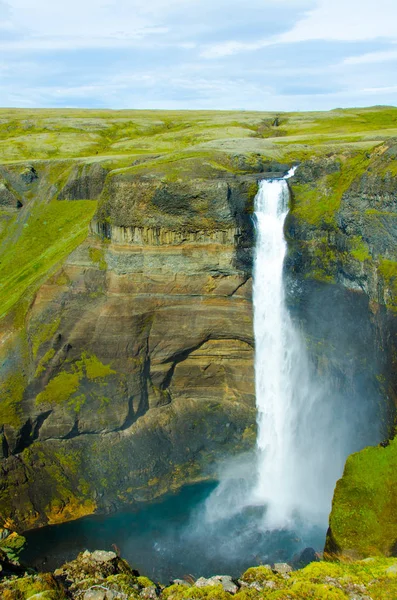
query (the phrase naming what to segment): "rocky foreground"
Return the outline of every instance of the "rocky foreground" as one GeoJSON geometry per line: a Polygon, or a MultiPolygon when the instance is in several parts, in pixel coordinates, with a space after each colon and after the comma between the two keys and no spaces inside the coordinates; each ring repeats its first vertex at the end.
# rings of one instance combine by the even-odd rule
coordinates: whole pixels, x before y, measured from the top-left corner
{"type": "Polygon", "coordinates": [[[21,536],[3,529],[0,533],[0,599],[5,600],[129,600],[133,599],[154,600],[232,600],[258,600],[263,598],[273,600],[311,599],[316,600],[391,600],[397,598],[397,558],[368,558],[360,561],[314,562],[299,570],[294,570],[286,562],[249,568],[238,580],[226,575],[216,575],[207,579],[202,577],[196,580],[188,574],[182,579],[172,580],[168,586],[156,583],[141,575],[115,552],[101,550],[80,552],[77,558],[51,573],[39,573],[20,564],[18,556],[26,540],[21,536]]]}

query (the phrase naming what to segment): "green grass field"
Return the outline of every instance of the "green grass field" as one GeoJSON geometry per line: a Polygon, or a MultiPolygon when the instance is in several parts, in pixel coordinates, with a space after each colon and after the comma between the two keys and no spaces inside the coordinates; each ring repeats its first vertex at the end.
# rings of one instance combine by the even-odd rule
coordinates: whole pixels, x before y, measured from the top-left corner
{"type": "Polygon", "coordinates": [[[257,152],[269,158],[280,159],[295,153],[303,154],[309,150],[326,151],[335,146],[345,145],[363,147],[371,147],[381,140],[397,135],[397,107],[374,107],[363,109],[338,109],[327,112],[297,113],[226,112],[216,111],[113,111],[58,109],[0,109],[0,163],[17,161],[70,158],[81,159],[94,157],[98,159],[121,163],[132,156],[139,158],[154,155],[158,158],[177,153],[215,151],[231,153],[246,153],[257,152]],[[278,116],[278,127],[273,123],[278,116]]]}

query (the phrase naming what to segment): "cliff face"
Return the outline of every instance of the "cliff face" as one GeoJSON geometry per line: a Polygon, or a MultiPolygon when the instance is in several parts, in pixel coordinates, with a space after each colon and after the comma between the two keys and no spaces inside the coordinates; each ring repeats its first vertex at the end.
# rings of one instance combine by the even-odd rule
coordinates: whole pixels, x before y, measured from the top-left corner
{"type": "MultiPolygon", "coordinates": [[[[251,448],[255,441],[255,424],[251,276],[253,240],[252,205],[258,178],[282,175],[292,163],[300,163],[291,184],[292,208],[286,227],[289,249],[286,271],[291,312],[301,325],[316,368],[333,382],[333,393],[345,397],[353,418],[364,413],[371,429],[373,419],[384,419],[384,438],[390,434],[396,395],[396,309],[397,305],[396,206],[396,145],[382,134],[395,128],[396,110],[390,108],[299,116],[285,115],[282,133],[261,114],[150,114],[79,115],[33,114],[34,127],[19,119],[0,123],[1,159],[21,161],[0,165],[0,455],[0,514],[22,529],[58,522],[152,498],[185,483],[215,476],[217,459],[251,448]]],[[[384,514],[394,514],[394,487],[390,473],[395,463],[391,446],[371,449],[368,463],[363,453],[351,456],[336,490],[327,545],[329,551],[392,552],[395,534],[384,514]],[[373,542],[360,545],[351,531],[368,531],[376,520],[380,524],[373,542]],[[369,474],[375,468],[378,477],[375,491],[369,474]],[[375,511],[365,513],[376,494],[375,511]],[[365,514],[363,530],[356,527],[365,514]]],[[[367,441],[370,432],[362,431],[362,439],[367,441]]]]}
{"type": "MultiPolygon", "coordinates": [[[[287,267],[294,283],[292,303],[303,323],[310,344],[309,348],[322,369],[349,392],[353,419],[360,413],[381,421],[383,438],[387,439],[394,434],[393,426],[397,394],[396,362],[397,338],[396,302],[397,298],[397,220],[396,147],[394,142],[378,145],[372,153],[365,152],[344,156],[333,156],[307,162],[300,167],[291,183],[293,204],[287,227],[290,249],[287,267]]],[[[343,477],[336,486],[326,547],[327,552],[364,556],[375,553],[394,554],[397,537],[395,526],[395,480],[394,445],[393,441],[349,456],[343,477]]]]}
{"type": "MultiPolygon", "coordinates": [[[[121,173],[104,177],[104,169],[97,166],[73,169],[53,201],[72,207],[83,197],[101,194],[98,210],[91,224],[91,233],[37,289],[19,329],[14,328],[20,305],[13,311],[14,327],[6,320],[3,330],[6,351],[2,369],[3,392],[7,398],[7,410],[2,411],[1,512],[20,528],[59,522],[101,510],[113,509],[119,505],[149,499],[188,482],[214,476],[215,460],[250,448],[255,438],[255,414],[251,291],[252,221],[249,213],[256,187],[255,178],[243,175],[167,182],[159,178],[143,178],[121,173]]],[[[29,202],[41,202],[36,196],[29,202]]]]}

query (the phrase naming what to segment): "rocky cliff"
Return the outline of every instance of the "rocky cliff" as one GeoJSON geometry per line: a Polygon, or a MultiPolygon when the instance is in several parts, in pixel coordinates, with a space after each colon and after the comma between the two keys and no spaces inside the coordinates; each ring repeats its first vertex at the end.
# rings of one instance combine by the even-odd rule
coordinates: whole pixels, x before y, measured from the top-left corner
{"type": "Polygon", "coordinates": [[[389,445],[388,439],[394,435],[394,418],[397,395],[396,361],[397,337],[396,303],[397,299],[397,224],[396,143],[379,144],[372,152],[361,152],[311,160],[301,165],[291,183],[293,204],[287,227],[290,246],[288,268],[295,282],[292,302],[303,321],[310,349],[320,367],[347,390],[352,413],[350,418],[354,421],[357,414],[366,413],[368,420],[377,419],[381,424],[381,435],[387,440],[379,446],[366,449],[348,459],[343,477],[336,486],[326,547],[329,553],[340,553],[363,557],[374,553],[395,554],[397,535],[395,518],[397,482],[395,475],[395,440],[389,445]],[[367,404],[372,397],[372,407],[367,404]]]}
{"type": "MultiPolygon", "coordinates": [[[[38,285],[26,310],[21,297],[5,320],[3,330],[5,351],[2,372],[3,409],[2,413],[1,512],[21,529],[60,521],[148,499],[188,482],[214,476],[214,462],[221,457],[250,448],[255,438],[255,417],[251,291],[251,270],[253,227],[250,211],[256,188],[255,177],[218,174],[214,168],[209,173],[168,181],[166,177],[130,172],[112,173],[95,164],[71,169],[61,183],[51,185],[45,165],[35,167],[30,199],[23,196],[23,185],[15,188],[23,197],[16,222],[29,218],[28,211],[44,203],[37,191],[47,190],[47,202],[65,204],[65,211],[87,198],[100,200],[89,229],[60,267],[56,264],[38,285]]],[[[17,167],[2,170],[10,188],[19,175],[17,167]]]]}
{"type": "MultiPolygon", "coordinates": [[[[218,459],[251,448],[255,440],[255,424],[251,276],[254,230],[251,214],[258,178],[282,175],[292,163],[300,165],[291,183],[292,205],[286,228],[289,250],[286,268],[290,308],[301,326],[318,372],[329,375],[335,394],[342,394],[352,417],[365,413],[371,430],[373,420],[382,420],[382,432],[374,436],[374,442],[391,437],[396,399],[396,309],[397,305],[396,206],[396,145],[390,137],[397,117],[394,109],[369,109],[300,116],[286,114],[281,137],[272,125],[263,130],[263,113],[213,115],[156,113],[101,115],[74,114],[61,117],[42,113],[0,123],[0,330],[1,347],[0,408],[0,515],[22,530],[154,498],[185,483],[215,477],[218,459]]],[[[355,554],[392,553],[397,535],[392,527],[395,492],[393,443],[374,448],[350,457],[344,476],[336,487],[327,550],[355,554]],[[367,543],[373,523],[377,523],[377,534],[367,543]]],[[[362,431],[364,441],[372,431],[362,431]]]]}

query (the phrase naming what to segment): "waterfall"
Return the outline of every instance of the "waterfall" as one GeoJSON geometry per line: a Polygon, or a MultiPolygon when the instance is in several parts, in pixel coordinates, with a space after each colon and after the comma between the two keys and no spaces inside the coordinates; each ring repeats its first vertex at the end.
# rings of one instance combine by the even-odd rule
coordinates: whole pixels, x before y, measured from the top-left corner
{"type": "Polygon", "coordinates": [[[254,328],[256,348],[255,369],[258,432],[257,439],[257,480],[252,493],[254,501],[267,506],[266,525],[270,528],[292,526],[294,520],[307,518],[312,523],[325,520],[328,512],[331,494],[325,478],[329,480],[329,474],[324,478],[327,460],[316,431],[319,425],[322,436],[328,429],[329,413],[322,403],[320,390],[312,383],[304,343],[286,308],[283,277],[283,266],[287,247],[283,231],[289,203],[289,190],[286,179],[294,174],[292,169],[284,179],[261,181],[255,201],[255,214],[257,231],[254,270],[254,328]]]}
{"type": "MultiPolygon", "coordinates": [[[[316,344],[319,340],[304,339],[304,329],[291,315],[286,303],[286,283],[283,270],[287,246],[284,236],[284,226],[289,208],[289,188],[286,180],[294,174],[292,169],[283,179],[261,180],[255,200],[255,216],[256,238],[253,278],[254,327],[255,343],[255,380],[258,430],[255,455],[243,455],[226,462],[219,474],[219,484],[205,502],[203,519],[207,527],[213,527],[221,541],[224,535],[230,552],[230,538],[235,530],[235,523],[244,523],[247,548],[256,534],[274,534],[278,531],[294,532],[299,539],[320,549],[322,544],[318,536],[325,536],[335,483],[342,474],[346,457],[363,446],[360,436],[372,440],[364,423],[371,422],[371,412],[353,405],[346,392],[340,390],[338,377],[332,378],[332,364],[325,371],[318,368],[315,349],[309,356],[308,343],[316,344]]],[[[314,309],[321,312],[321,319],[327,320],[327,305],[314,309]]],[[[270,552],[267,540],[262,542],[261,551],[270,552]]],[[[374,412],[373,430],[379,430],[374,412]]],[[[242,535],[239,529],[238,538],[242,544],[242,535]]]]}
{"type": "Polygon", "coordinates": [[[294,359],[298,356],[299,349],[294,338],[291,320],[285,306],[283,279],[283,267],[286,250],[286,244],[283,232],[284,224],[288,211],[289,190],[285,179],[261,181],[258,193],[255,200],[255,212],[257,231],[256,251],[254,267],[254,328],[256,347],[255,370],[258,432],[257,440],[258,458],[258,482],[254,493],[257,499],[268,505],[267,521],[273,526],[283,526],[292,514],[295,503],[294,488],[294,466],[295,458],[294,437],[296,410],[293,401],[293,386],[291,380],[294,359]]]}

